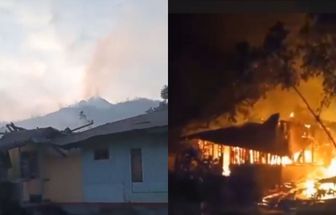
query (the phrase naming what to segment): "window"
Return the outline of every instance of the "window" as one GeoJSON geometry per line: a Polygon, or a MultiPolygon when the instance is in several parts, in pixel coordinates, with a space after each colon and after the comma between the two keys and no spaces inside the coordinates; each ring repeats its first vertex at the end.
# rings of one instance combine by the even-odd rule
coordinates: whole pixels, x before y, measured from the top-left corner
{"type": "Polygon", "coordinates": [[[25,151],[27,152],[21,152],[20,167],[21,165],[21,177],[26,179],[31,178],[29,179],[37,178],[39,174],[38,167],[38,159],[37,152],[31,152],[25,151]]]}
{"type": "Polygon", "coordinates": [[[98,148],[100,149],[95,149],[94,152],[94,160],[105,160],[109,159],[109,152],[108,148],[98,148]]]}
{"type": "Polygon", "coordinates": [[[132,178],[132,182],[141,182],[143,181],[142,166],[142,158],[141,149],[131,149],[131,168],[132,178]]]}

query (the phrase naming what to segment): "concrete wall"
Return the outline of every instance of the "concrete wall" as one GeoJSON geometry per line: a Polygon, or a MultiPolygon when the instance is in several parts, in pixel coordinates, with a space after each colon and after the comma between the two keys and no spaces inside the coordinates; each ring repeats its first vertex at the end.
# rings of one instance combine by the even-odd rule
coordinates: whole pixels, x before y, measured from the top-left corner
{"type": "MultiPolygon", "coordinates": [[[[41,195],[42,193],[42,188],[43,184],[41,178],[42,177],[27,180],[23,180],[21,177],[20,164],[20,152],[32,151],[36,151],[37,152],[39,157],[38,159],[39,167],[43,163],[41,159],[42,149],[37,145],[32,145],[28,144],[24,146],[19,148],[16,148],[9,150],[10,157],[11,159],[12,167],[9,171],[9,180],[17,183],[21,184],[21,200],[25,202],[29,201],[30,197],[30,195],[41,195]]],[[[40,177],[41,175],[41,170],[40,172],[40,177]]]]}
{"type": "Polygon", "coordinates": [[[10,171],[10,180],[22,183],[22,201],[29,201],[29,196],[33,194],[42,195],[42,198],[50,200],[54,202],[82,202],[83,198],[82,174],[81,161],[81,150],[72,150],[67,153],[67,157],[63,157],[53,149],[51,147],[45,146],[41,147],[37,145],[31,146],[28,145],[23,147],[10,150],[10,154],[12,163],[12,168],[10,171]],[[20,164],[19,151],[39,151],[39,178],[24,180],[20,179],[20,164]]]}
{"type": "Polygon", "coordinates": [[[84,201],[89,202],[168,202],[168,156],[167,133],[157,134],[147,134],[143,132],[140,134],[129,134],[112,138],[108,138],[102,141],[91,143],[83,149],[83,174],[84,196],[84,201]],[[139,183],[132,183],[131,179],[130,148],[142,148],[143,176],[143,182],[139,183]],[[110,158],[107,160],[94,160],[94,149],[103,145],[109,147],[110,158]]]}
{"type": "Polygon", "coordinates": [[[74,202],[83,202],[83,190],[81,166],[81,154],[80,150],[72,150],[68,153],[67,157],[63,157],[59,154],[51,153],[49,150],[49,153],[45,153],[43,158],[44,162],[43,168],[44,176],[44,185],[43,187],[44,199],[48,199],[54,202],[65,202],[69,203],[74,202]]]}

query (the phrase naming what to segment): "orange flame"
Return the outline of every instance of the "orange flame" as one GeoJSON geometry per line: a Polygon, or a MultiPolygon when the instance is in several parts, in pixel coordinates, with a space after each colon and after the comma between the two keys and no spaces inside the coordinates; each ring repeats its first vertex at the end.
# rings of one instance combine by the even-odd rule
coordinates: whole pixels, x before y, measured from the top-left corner
{"type": "Polygon", "coordinates": [[[295,116],[294,112],[291,112],[289,116],[291,118],[293,118],[295,116]]]}
{"type": "Polygon", "coordinates": [[[224,155],[223,158],[223,170],[222,175],[227,176],[229,176],[231,172],[229,167],[230,165],[230,147],[226,146],[224,146],[223,155],[224,155]]]}

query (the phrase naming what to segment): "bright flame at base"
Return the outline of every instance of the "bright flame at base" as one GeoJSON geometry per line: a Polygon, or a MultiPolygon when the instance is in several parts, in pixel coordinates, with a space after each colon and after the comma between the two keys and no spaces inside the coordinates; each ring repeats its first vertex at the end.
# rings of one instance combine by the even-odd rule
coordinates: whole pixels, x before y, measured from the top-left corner
{"type": "Polygon", "coordinates": [[[307,179],[304,185],[303,189],[304,189],[302,194],[303,194],[305,198],[317,198],[323,200],[331,199],[336,198],[336,183],[330,182],[319,182],[319,179],[324,178],[331,178],[336,176],[336,159],[333,159],[330,165],[326,168],[321,170],[321,172],[316,174],[316,176],[320,176],[315,178],[317,179],[307,179]]]}
{"type": "Polygon", "coordinates": [[[230,165],[230,147],[226,146],[224,146],[224,150],[223,155],[224,153],[223,164],[223,170],[222,175],[227,176],[229,176],[231,172],[229,167],[230,165]]]}
{"type": "Polygon", "coordinates": [[[308,196],[308,198],[313,196],[317,191],[317,189],[315,187],[315,181],[313,180],[307,180],[305,183],[305,189],[303,193],[307,198],[308,196]]]}
{"type": "Polygon", "coordinates": [[[336,159],[332,159],[331,164],[328,166],[324,172],[324,176],[327,177],[331,177],[336,176],[336,159]]]}

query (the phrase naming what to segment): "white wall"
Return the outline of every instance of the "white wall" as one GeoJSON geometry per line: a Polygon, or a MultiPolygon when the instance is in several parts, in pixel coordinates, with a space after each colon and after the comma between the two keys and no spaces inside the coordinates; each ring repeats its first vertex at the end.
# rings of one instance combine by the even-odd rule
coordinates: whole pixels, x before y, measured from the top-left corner
{"type": "Polygon", "coordinates": [[[146,134],[126,135],[116,138],[110,138],[102,143],[93,143],[83,149],[83,174],[84,196],[84,201],[89,202],[148,202],[152,203],[157,202],[167,203],[168,199],[168,156],[167,133],[159,134],[146,134]],[[143,176],[143,183],[131,183],[131,177],[130,154],[130,148],[142,148],[143,176]],[[93,160],[93,149],[102,145],[107,145],[110,153],[110,160],[93,160]]]}

